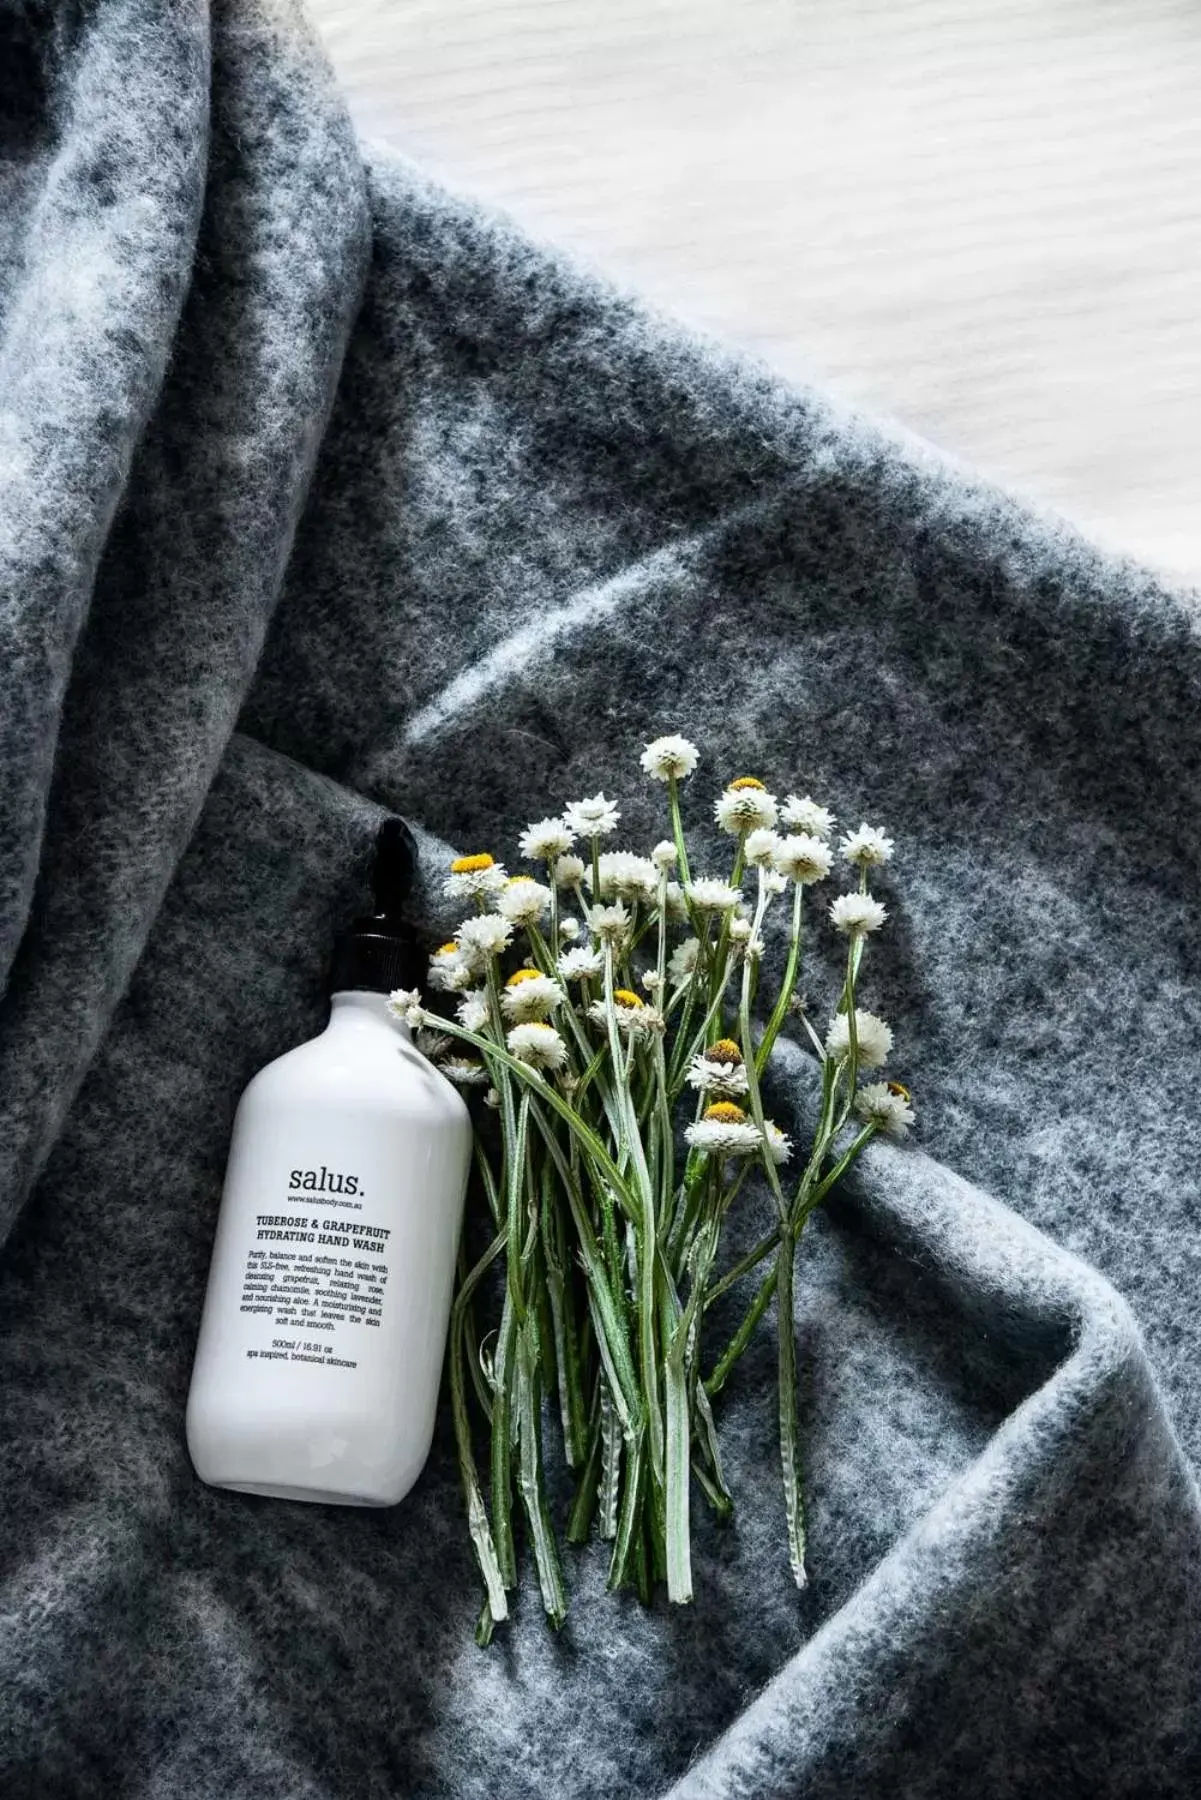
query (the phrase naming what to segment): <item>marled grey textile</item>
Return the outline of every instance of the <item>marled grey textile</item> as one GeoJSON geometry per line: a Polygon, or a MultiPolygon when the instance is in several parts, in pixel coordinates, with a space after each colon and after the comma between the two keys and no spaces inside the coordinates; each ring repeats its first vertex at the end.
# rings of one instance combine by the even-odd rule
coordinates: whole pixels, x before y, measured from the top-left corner
{"type": "MultiPolygon", "coordinates": [[[[0,1014],[0,1789],[6,1798],[135,1795],[151,1800],[373,1800],[383,1796],[888,1796],[1193,1795],[1200,1777],[1201,1510],[1191,1465],[1201,1449],[1197,1081],[1201,936],[1196,915],[1201,657],[1189,604],[871,427],[694,343],[386,159],[364,165],[304,24],[287,6],[123,0],[63,5],[0,3],[0,947],[6,984],[0,1014]],[[330,933],[357,901],[379,807],[400,808],[441,842],[507,849],[520,824],[603,784],[644,838],[655,801],[635,764],[644,737],[680,727],[703,746],[697,791],[749,770],[893,827],[902,851],[882,887],[893,915],[864,997],[892,1019],[922,1115],[916,1147],[871,1152],[853,1189],[806,1241],[796,1299],[813,1584],[799,1599],[786,1576],[766,1336],[730,1386],[721,1419],[740,1516],[725,1534],[697,1522],[697,1605],[671,1615],[605,1596],[599,1556],[571,1558],[572,1621],[552,1640],[530,1592],[490,1653],[472,1645],[476,1589],[445,1426],[426,1476],[401,1508],[377,1514],[254,1500],[202,1488],[185,1457],[182,1412],[233,1104],[258,1065],[319,1026],[330,933]]],[[[809,1065],[787,1046],[774,1071],[779,1116],[806,1105],[809,1065]]],[[[809,990],[817,1011],[832,994],[828,934],[817,924],[809,990]]]]}

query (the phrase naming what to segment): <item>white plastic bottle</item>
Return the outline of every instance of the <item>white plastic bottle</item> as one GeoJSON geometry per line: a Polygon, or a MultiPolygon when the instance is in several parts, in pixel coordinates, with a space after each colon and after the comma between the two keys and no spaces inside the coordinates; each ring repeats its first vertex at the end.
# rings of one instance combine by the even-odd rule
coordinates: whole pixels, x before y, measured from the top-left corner
{"type": "Polygon", "coordinates": [[[414,945],[397,912],[412,871],[412,839],[399,819],[381,829],[374,878],[378,914],[355,922],[336,950],[330,1023],[321,1035],[269,1064],[250,1082],[238,1106],[187,1408],[187,1443],[196,1472],[210,1485],[288,1499],[386,1507],[399,1501],[418,1477],[431,1446],[471,1147],[470,1117],[458,1092],[414,1047],[408,1029],[387,1011],[387,993],[412,980],[414,945]]]}

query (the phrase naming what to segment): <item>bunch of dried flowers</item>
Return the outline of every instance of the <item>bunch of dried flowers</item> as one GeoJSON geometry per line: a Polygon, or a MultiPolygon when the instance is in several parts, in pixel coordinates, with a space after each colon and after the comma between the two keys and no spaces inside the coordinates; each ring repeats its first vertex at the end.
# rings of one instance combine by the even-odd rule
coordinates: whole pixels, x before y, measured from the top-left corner
{"type": "Polygon", "coordinates": [[[856,1002],[865,949],[888,915],[868,887],[871,872],[892,859],[892,840],[868,824],[842,837],[837,854],[858,879],[829,904],[829,918],[847,942],[841,993],[823,1039],[799,1002],[806,892],[832,875],[834,815],[808,796],[777,800],[756,777],[732,779],[715,801],[714,822],[733,842],[728,873],[692,873],[679,799],[699,760],[695,745],[675,734],[646,746],[641,768],[665,787],[671,832],[648,853],[604,848],[621,823],[618,806],[601,793],[527,827],[518,849],[538,873],[510,875],[486,853],[455,860],[445,890],[469,909],[453,938],[431,958],[428,987],[452,998],[453,1018],[429,1009],[419,991],[393,994],[395,1012],[418,1030],[445,1074],[482,1099],[475,1154],[491,1219],[491,1243],[471,1267],[462,1259],[448,1350],[452,1409],[471,1537],[487,1593],[477,1636],[487,1642],[517,1581],[517,1513],[523,1514],[547,1617],[558,1626],[568,1610],[561,1553],[548,1499],[544,1400],[551,1403],[575,1494],[563,1535],[577,1545],[594,1533],[611,1544],[609,1587],[632,1585],[647,1602],[659,1581],[675,1603],[693,1597],[690,1516],[694,1487],[721,1518],[731,1514],[713,1405],[775,1297],[779,1426],[788,1557],[798,1586],[805,1583],[805,1531],[798,1446],[793,1290],[796,1249],[807,1220],[876,1134],[903,1136],[914,1119],[906,1088],[876,1078],[894,1046],[890,1026],[856,1002]],[[764,1111],[760,1077],[788,1019],[799,1020],[821,1065],[817,1124],[802,1152],[764,1111]],[[721,1227],[753,1171],[771,1193],[772,1229],[730,1266],[721,1268],[721,1227]],[[708,1366],[703,1328],[715,1300],[757,1273],[741,1323],[708,1366]],[[759,990],[765,940],[779,917],[787,934],[782,980],[769,1006],[759,990]],[[503,1269],[494,1326],[478,1318],[494,1267],[503,1269]],[[478,1427],[489,1435],[487,1480],[475,1460],[478,1427]]]}

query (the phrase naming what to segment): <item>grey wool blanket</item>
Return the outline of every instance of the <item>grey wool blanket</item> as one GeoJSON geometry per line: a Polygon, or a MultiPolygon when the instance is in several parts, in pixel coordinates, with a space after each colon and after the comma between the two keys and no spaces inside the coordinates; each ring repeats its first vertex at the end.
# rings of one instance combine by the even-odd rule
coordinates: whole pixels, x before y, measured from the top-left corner
{"type": "MultiPolygon", "coordinates": [[[[659,1796],[676,1800],[1195,1795],[1201,1783],[1201,1332],[1199,1231],[1201,664],[1196,605],[983,487],[932,454],[689,337],[393,160],[360,150],[305,19],[279,0],[0,0],[0,1791],[7,1800],[382,1800],[386,1796],[659,1796]],[[569,1626],[551,1636],[530,1583],[490,1651],[472,1643],[478,1592],[445,1413],[425,1476],[399,1509],[369,1512],[252,1499],[203,1487],[187,1462],[182,1417],[233,1108],[257,1067],[321,1027],[331,934],[362,902],[372,835],[385,808],[423,831],[422,924],[434,925],[446,848],[509,850],[521,826],[598,787],[621,799],[632,842],[660,835],[636,755],[647,738],[680,729],[702,747],[697,789],[748,772],[888,826],[899,852],[879,887],[891,915],[862,998],[892,1021],[920,1120],[908,1145],[875,1147],[803,1243],[795,1301],[812,1584],[799,1595],[788,1578],[774,1421],[772,1333],[741,1364],[720,1413],[738,1519],[722,1532],[697,1507],[694,1606],[671,1610],[605,1594],[601,1553],[571,1553],[569,1626]]],[[[804,1113],[812,1064],[795,1042],[772,1059],[776,1117],[804,1113]]],[[[818,926],[808,982],[816,1015],[834,993],[832,937],[818,926]]]]}

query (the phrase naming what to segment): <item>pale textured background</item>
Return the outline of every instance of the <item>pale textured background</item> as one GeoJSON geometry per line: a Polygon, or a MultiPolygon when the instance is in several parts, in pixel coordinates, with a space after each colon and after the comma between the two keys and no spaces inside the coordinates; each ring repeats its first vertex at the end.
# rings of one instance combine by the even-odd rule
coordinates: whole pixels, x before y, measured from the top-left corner
{"type": "Polygon", "coordinates": [[[1097,538],[1194,582],[1201,579],[1201,7],[1178,0],[605,0],[310,0],[363,134],[392,142],[453,185],[495,204],[686,319],[760,354],[786,375],[820,381],[915,430],[1024,495],[1065,513],[1097,538]]]}

